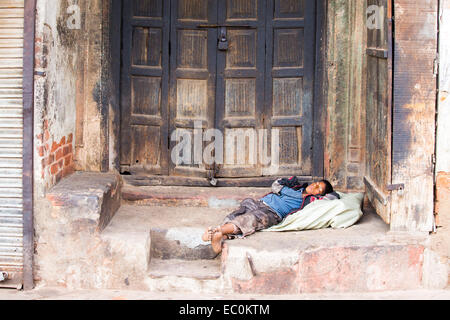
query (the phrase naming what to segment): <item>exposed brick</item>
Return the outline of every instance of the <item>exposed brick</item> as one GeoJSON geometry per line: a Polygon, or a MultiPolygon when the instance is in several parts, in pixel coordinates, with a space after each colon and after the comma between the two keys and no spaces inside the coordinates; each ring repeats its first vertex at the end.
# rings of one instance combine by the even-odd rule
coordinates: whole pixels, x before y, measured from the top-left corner
{"type": "Polygon", "coordinates": [[[71,132],[68,136],[67,141],[67,143],[71,144],[73,141],[73,135],[71,132]]]}
{"type": "Polygon", "coordinates": [[[46,142],[44,146],[45,152],[49,152],[50,150],[49,144],[47,143],[46,142]]]}
{"type": "Polygon", "coordinates": [[[55,160],[55,155],[53,154],[49,154],[48,158],[47,165],[51,165],[55,160]]]}
{"type": "Polygon", "coordinates": [[[57,150],[55,155],[56,157],[56,161],[58,161],[63,158],[64,154],[63,155],[63,150],[64,149],[60,148],[58,149],[57,150]]]}
{"type": "Polygon", "coordinates": [[[72,164],[72,155],[70,154],[64,157],[64,166],[66,167],[72,164]]]}
{"type": "Polygon", "coordinates": [[[55,142],[52,143],[51,151],[52,153],[54,152],[59,148],[59,144],[58,144],[55,142]]]}
{"type": "Polygon", "coordinates": [[[60,169],[63,168],[64,164],[64,159],[60,159],[57,163],[60,169]]]}
{"type": "Polygon", "coordinates": [[[59,145],[62,146],[66,144],[66,138],[67,137],[63,136],[60,141],[59,145]]]}
{"type": "Polygon", "coordinates": [[[67,155],[72,153],[72,145],[70,144],[66,145],[63,148],[63,155],[66,156],[67,156],[67,155]]]}
{"type": "Polygon", "coordinates": [[[59,167],[57,163],[55,163],[51,166],[50,171],[50,172],[53,176],[54,175],[59,171],[59,167]]]}

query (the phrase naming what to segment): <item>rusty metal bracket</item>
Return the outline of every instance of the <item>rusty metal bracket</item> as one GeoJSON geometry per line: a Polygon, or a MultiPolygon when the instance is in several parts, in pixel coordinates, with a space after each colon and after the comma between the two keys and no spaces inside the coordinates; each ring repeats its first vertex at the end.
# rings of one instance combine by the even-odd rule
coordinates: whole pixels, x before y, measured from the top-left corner
{"type": "Polygon", "coordinates": [[[403,183],[399,184],[391,184],[386,186],[386,189],[389,191],[397,191],[404,190],[405,187],[403,183]]]}

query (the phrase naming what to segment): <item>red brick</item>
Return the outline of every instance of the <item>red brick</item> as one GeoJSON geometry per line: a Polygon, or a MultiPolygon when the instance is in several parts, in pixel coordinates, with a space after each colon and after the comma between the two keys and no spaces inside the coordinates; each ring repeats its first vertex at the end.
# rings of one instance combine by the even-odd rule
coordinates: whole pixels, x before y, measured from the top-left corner
{"type": "Polygon", "coordinates": [[[64,159],[60,159],[57,163],[60,169],[63,168],[64,164],[64,159]]]}
{"type": "Polygon", "coordinates": [[[61,138],[59,145],[62,146],[66,144],[66,140],[65,136],[61,138]]]}
{"type": "Polygon", "coordinates": [[[56,161],[58,161],[63,158],[64,154],[63,155],[63,150],[64,149],[60,148],[58,149],[57,150],[55,155],[56,157],[56,161]]]}
{"type": "Polygon", "coordinates": [[[67,144],[68,142],[69,144],[73,142],[73,135],[71,132],[68,136],[67,140],[67,144]]]}
{"type": "Polygon", "coordinates": [[[70,154],[64,157],[64,166],[66,167],[72,164],[72,155],[70,154]]]}
{"type": "Polygon", "coordinates": [[[52,143],[51,152],[54,153],[59,147],[59,145],[55,142],[52,143]]]}
{"type": "Polygon", "coordinates": [[[44,146],[45,152],[49,152],[50,150],[49,144],[47,142],[44,146]]]}
{"type": "Polygon", "coordinates": [[[47,164],[47,166],[52,164],[55,160],[55,155],[53,154],[49,154],[48,158],[46,159],[48,159],[47,164]]]}
{"type": "Polygon", "coordinates": [[[45,130],[48,129],[48,120],[44,120],[44,121],[43,125],[45,130]]]}
{"type": "Polygon", "coordinates": [[[70,144],[66,145],[65,145],[63,149],[63,152],[64,156],[69,155],[67,154],[72,154],[72,145],[70,144]]]}
{"type": "Polygon", "coordinates": [[[59,167],[57,163],[55,163],[51,166],[50,171],[50,172],[53,176],[54,175],[59,171],[59,167]]]}

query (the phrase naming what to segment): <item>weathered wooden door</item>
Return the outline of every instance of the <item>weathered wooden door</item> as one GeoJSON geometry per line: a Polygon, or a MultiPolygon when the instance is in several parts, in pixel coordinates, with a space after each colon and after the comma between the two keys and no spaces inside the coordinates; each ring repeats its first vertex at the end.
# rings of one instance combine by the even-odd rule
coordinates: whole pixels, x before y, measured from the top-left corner
{"type": "Polygon", "coordinates": [[[168,139],[168,125],[169,121],[168,102],[169,51],[170,13],[170,1],[156,0],[134,0],[125,2],[123,8],[123,40],[121,110],[121,170],[134,173],[143,172],[149,174],[168,174],[169,170],[168,139]]]}
{"type": "Polygon", "coordinates": [[[209,143],[203,135],[206,129],[216,128],[222,134],[223,149],[215,151],[216,177],[255,177],[277,175],[311,176],[312,160],[313,100],[314,94],[316,2],[303,0],[171,0],[136,0],[129,4],[124,1],[121,146],[121,170],[136,173],[204,177],[212,167],[204,161],[205,146],[209,143]]]}
{"type": "Polygon", "coordinates": [[[367,77],[366,140],[367,155],[366,160],[366,174],[364,178],[368,197],[377,212],[387,224],[391,222],[391,200],[390,191],[394,188],[391,184],[392,178],[392,80],[392,13],[391,0],[367,0],[367,11],[368,15],[367,26],[368,31],[367,44],[367,77]]]}
{"type": "Polygon", "coordinates": [[[218,63],[217,108],[217,125],[224,133],[224,164],[218,172],[218,177],[236,177],[270,175],[286,175],[311,176],[313,147],[312,142],[315,57],[315,41],[316,1],[289,0],[251,1],[237,0],[221,2],[219,9],[219,25],[232,26],[225,29],[230,49],[219,53],[218,63]],[[247,140],[238,144],[238,136],[244,136],[247,140]],[[226,163],[231,159],[231,164],[226,163]]]}

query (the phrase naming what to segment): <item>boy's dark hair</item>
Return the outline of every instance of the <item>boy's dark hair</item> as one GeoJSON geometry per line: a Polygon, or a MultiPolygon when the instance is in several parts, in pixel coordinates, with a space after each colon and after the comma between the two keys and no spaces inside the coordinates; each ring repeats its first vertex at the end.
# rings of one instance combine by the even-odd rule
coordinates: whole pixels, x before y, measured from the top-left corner
{"type": "Polygon", "coordinates": [[[322,195],[324,195],[334,192],[333,186],[331,184],[328,180],[322,180],[319,182],[323,182],[325,185],[326,186],[324,191],[322,195]]]}

